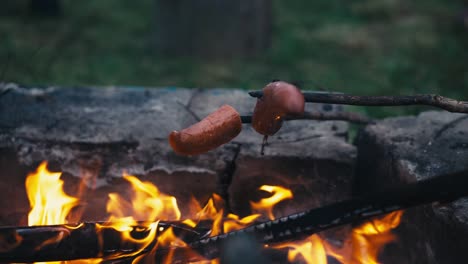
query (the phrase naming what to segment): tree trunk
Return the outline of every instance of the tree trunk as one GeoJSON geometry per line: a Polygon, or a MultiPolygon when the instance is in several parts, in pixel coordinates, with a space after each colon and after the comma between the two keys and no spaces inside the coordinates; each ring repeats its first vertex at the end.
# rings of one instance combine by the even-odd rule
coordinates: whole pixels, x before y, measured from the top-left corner
{"type": "Polygon", "coordinates": [[[271,13],[272,5],[271,0],[239,0],[235,1],[225,0],[156,0],[155,27],[156,50],[159,54],[184,56],[191,55],[198,57],[224,58],[228,57],[253,55],[268,48],[270,42],[272,18],[271,13]]]}

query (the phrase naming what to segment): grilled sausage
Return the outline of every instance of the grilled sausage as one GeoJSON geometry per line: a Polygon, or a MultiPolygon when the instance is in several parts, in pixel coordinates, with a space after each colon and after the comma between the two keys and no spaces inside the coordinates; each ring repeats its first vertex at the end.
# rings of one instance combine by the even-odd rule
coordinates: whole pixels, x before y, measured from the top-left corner
{"type": "Polygon", "coordinates": [[[169,143],[175,152],[181,155],[196,155],[201,154],[216,148],[230,141],[234,138],[241,132],[242,126],[240,115],[234,108],[225,104],[199,122],[191,126],[180,131],[174,131],[169,134],[169,143]]]}
{"type": "Polygon", "coordinates": [[[262,97],[257,99],[257,101],[252,118],[252,125],[255,130],[262,135],[269,136],[273,135],[281,128],[284,117],[286,116],[303,115],[305,104],[304,97],[300,90],[295,86],[286,82],[280,81],[276,81],[269,84],[263,88],[263,93],[262,97]]]}

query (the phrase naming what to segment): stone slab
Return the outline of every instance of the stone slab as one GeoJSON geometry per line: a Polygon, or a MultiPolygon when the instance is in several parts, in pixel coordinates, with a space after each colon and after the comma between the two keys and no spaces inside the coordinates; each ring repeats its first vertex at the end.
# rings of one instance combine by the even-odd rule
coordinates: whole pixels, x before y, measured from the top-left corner
{"type": "MultiPolygon", "coordinates": [[[[356,141],[359,151],[356,176],[356,193],[376,191],[389,185],[406,183],[423,180],[427,178],[459,172],[466,172],[468,178],[468,115],[434,111],[428,111],[416,116],[389,118],[368,126],[360,133],[356,141]]],[[[430,205],[408,210],[403,218],[403,223],[398,232],[400,244],[391,255],[398,256],[405,256],[409,258],[397,261],[401,263],[459,263],[455,261],[462,259],[468,244],[468,199],[464,198],[447,204],[439,205],[430,205]],[[417,261],[411,255],[419,251],[417,261]]]]}
{"type": "MultiPolygon", "coordinates": [[[[122,170],[159,185],[161,190],[175,195],[180,201],[183,213],[188,211],[187,204],[192,194],[203,203],[212,192],[219,191],[220,181],[223,189],[230,185],[220,178],[232,164],[243,169],[237,172],[249,177],[247,160],[258,161],[265,165],[273,157],[279,165],[283,159],[293,161],[294,166],[310,167],[310,161],[323,160],[348,168],[354,165],[357,150],[346,141],[348,127],[345,122],[327,122],[301,121],[287,122],[277,137],[272,137],[265,156],[261,156],[259,151],[262,137],[254,132],[248,124],[243,125],[243,132],[232,142],[205,154],[193,157],[185,157],[174,154],[166,138],[171,131],[184,128],[196,122],[223,104],[231,104],[243,115],[251,114],[255,101],[242,89],[201,89],[122,87],[24,87],[14,84],[6,84],[1,88],[10,90],[0,97],[0,152],[5,158],[3,165],[11,168],[5,171],[16,172],[12,175],[1,173],[2,182],[14,182],[14,189],[23,190],[16,195],[17,204],[5,204],[5,213],[0,216],[4,223],[14,224],[22,220],[29,209],[24,191],[24,180],[28,171],[32,171],[42,160],[48,160],[51,167],[64,172],[64,177],[77,185],[84,179],[86,186],[86,200],[92,201],[88,212],[84,212],[85,220],[102,220],[108,192],[122,192],[127,187],[121,180],[122,170]],[[294,163],[296,159],[307,161],[294,163]]],[[[341,111],[339,106],[325,106],[326,110],[341,111]]],[[[321,105],[315,105],[313,110],[323,110],[321,105]]],[[[265,174],[272,174],[276,168],[272,167],[265,174]]],[[[244,176],[234,176],[234,181],[240,180],[244,176]]],[[[286,179],[291,176],[286,172],[282,177],[286,179]]],[[[345,198],[344,194],[336,193],[337,197],[345,198]]],[[[351,179],[352,172],[344,176],[351,179]]],[[[70,193],[78,187],[72,185],[70,193]]],[[[350,194],[350,184],[345,187],[350,194]]],[[[5,189],[12,188],[9,184],[5,189]]]]}

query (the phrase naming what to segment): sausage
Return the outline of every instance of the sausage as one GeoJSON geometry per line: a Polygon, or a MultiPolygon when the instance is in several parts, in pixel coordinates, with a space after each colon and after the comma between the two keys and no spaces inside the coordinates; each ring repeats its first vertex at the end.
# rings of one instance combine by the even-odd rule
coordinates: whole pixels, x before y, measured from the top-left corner
{"type": "Polygon", "coordinates": [[[257,101],[252,118],[252,125],[255,130],[262,135],[269,136],[273,135],[281,128],[284,117],[287,116],[302,115],[304,112],[305,102],[304,97],[300,90],[295,86],[289,83],[282,81],[276,81],[270,83],[263,88],[263,93],[262,97],[257,99],[257,101]]]}
{"type": "Polygon", "coordinates": [[[223,105],[214,112],[209,115],[199,122],[194,124],[191,126],[180,131],[172,131],[169,136],[169,143],[175,152],[181,155],[196,155],[201,154],[216,148],[230,141],[234,138],[241,132],[242,126],[240,115],[234,108],[228,105],[223,105]]]}

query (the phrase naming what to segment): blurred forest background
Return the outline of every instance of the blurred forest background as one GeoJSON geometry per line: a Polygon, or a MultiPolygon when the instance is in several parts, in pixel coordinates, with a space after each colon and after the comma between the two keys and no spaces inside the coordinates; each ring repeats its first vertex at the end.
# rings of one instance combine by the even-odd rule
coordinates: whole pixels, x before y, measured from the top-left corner
{"type": "MultiPolygon", "coordinates": [[[[302,89],[331,91],[372,95],[390,95],[424,93],[435,93],[468,101],[468,2],[461,0],[444,1],[440,0],[416,0],[412,1],[396,0],[302,0],[288,1],[272,0],[271,20],[272,24],[268,48],[246,56],[194,56],[190,54],[170,55],[158,53],[155,49],[154,30],[159,13],[155,0],[141,0],[137,1],[119,0],[82,1],[60,0],[58,10],[35,11],[31,4],[35,0],[3,0],[0,6],[0,82],[13,82],[29,85],[48,85],[71,86],[95,85],[144,86],[161,87],[165,86],[210,88],[215,87],[259,89],[272,79],[280,79],[300,83],[302,89]]],[[[367,108],[367,113],[376,117],[414,113],[422,108],[367,108]]],[[[174,24],[180,18],[174,17],[174,24]]]]}

